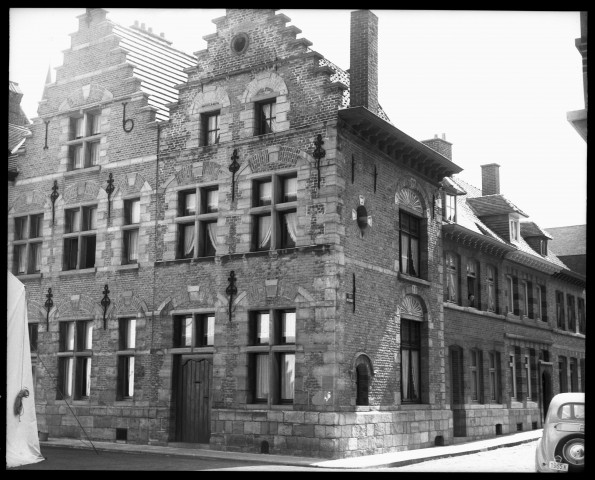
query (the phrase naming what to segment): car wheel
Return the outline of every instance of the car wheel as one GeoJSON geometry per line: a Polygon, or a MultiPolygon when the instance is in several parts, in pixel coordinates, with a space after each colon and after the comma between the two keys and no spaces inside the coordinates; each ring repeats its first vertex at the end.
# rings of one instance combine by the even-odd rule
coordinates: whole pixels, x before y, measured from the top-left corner
{"type": "Polygon", "coordinates": [[[566,464],[567,462],[569,466],[569,472],[573,472],[582,471],[584,468],[584,459],[585,455],[584,446],[584,436],[579,434],[566,437],[559,442],[555,450],[555,455],[560,456],[566,464]]]}

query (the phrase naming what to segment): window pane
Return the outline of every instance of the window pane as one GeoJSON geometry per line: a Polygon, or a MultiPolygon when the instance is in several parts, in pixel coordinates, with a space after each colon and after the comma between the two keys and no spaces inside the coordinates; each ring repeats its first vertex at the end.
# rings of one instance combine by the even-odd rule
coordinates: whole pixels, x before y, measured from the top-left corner
{"type": "Polygon", "coordinates": [[[193,316],[186,316],[183,320],[182,330],[181,335],[181,346],[187,347],[192,346],[193,328],[193,316]]]}
{"type": "Polygon", "coordinates": [[[131,200],[127,202],[127,224],[135,224],[140,222],[140,200],[131,200]]]}
{"type": "Polygon", "coordinates": [[[267,354],[257,354],[256,357],[255,388],[255,395],[256,399],[261,400],[266,400],[269,392],[269,358],[267,354]]]}
{"type": "Polygon", "coordinates": [[[27,224],[27,217],[19,217],[15,218],[15,240],[19,240],[26,239],[27,237],[27,232],[26,228],[27,224]]]}
{"type": "Polygon", "coordinates": [[[82,230],[86,231],[88,230],[92,230],[96,229],[96,217],[97,207],[83,207],[83,225],[82,230]]]}
{"type": "Polygon", "coordinates": [[[257,249],[270,249],[271,229],[271,216],[261,216],[257,218],[257,249]]]}
{"type": "Polygon", "coordinates": [[[295,343],[296,327],[296,312],[282,312],[281,339],[281,343],[295,343]]]}
{"type": "Polygon", "coordinates": [[[17,274],[26,274],[26,245],[18,245],[14,247],[14,260],[15,270],[17,274]]]}
{"type": "Polygon", "coordinates": [[[83,150],[81,145],[70,146],[70,153],[72,168],[75,169],[80,169],[84,167],[83,162],[83,150]]]}
{"type": "Polygon", "coordinates": [[[64,380],[63,389],[63,394],[67,397],[71,397],[73,393],[72,389],[73,385],[73,376],[74,358],[68,358],[64,360],[65,366],[64,380]]]}
{"type": "Polygon", "coordinates": [[[98,164],[99,156],[99,151],[100,143],[98,142],[92,142],[94,143],[90,143],[87,145],[88,159],[87,166],[93,166],[98,164]]]}
{"type": "Polygon", "coordinates": [[[194,242],[195,234],[194,236],[195,228],[195,224],[190,224],[186,225],[181,226],[183,238],[183,258],[192,258],[194,253],[194,242]]]}
{"type": "Polygon", "coordinates": [[[183,214],[184,216],[197,214],[196,213],[196,193],[194,192],[192,193],[186,193],[184,196],[184,209],[183,214]]]}
{"type": "Polygon", "coordinates": [[[29,238],[37,238],[42,236],[43,214],[38,215],[34,215],[30,217],[30,225],[29,238]]]}
{"type": "Polygon", "coordinates": [[[281,354],[281,401],[292,401],[294,397],[295,369],[295,354],[281,354]]]}
{"type": "Polygon", "coordinates": [[[217,189],[211,189],[213,190],[208,190],[206,194],[206,209],[207,213],[217,212],[218,211],[218,207],[219,193],[217,189]]]}
{"type": "Polygon", "coordinates": [[[297,177],[283,178],[283,202],[295,201],[297,198],[297,177]]]}
{"type": "Polygon", "coordinates": [[[100,133],[100,118],[101,118],[99,114],[88,114],[87,119],[88,117],[89,131],[89,135],[94,135],[100,133]]]}
{"type": "Polygon", "coordinates": [[[135,361],[135,357],[131,356],[132,357],[128,357],[127,381],[127,389],[126,396],[132,397],[134,392],[134,381],[135,361]]]}
{"type": "Polygon", "coordinates": [[[126,230],[125,233],[125,240],[127,248],[127,255],[126,260],[129,262],[134,263],[138,261],[138,230],[126,230]]]}
{"type": "Polygon", "coordinates": [[[269,344],[269,313],[258,313],[256,317],[256,344],[269,344]]]}
{"type": "Polygon", "coordinates": [[[84,136],[84,128],[83,130],[84,123],[84,119],[85,118],[82,117],[78,118],[72,118],[71,121],[71,131],[72,139],[81,138],[84,136]]]}
{"type": "Polygon", "coordinates": [[[134,349],[136,345],[136,319],[128,319],[127,322],[126,343],[126,347],[130,349],[134,349]]]}
{"type": "Polygon", "coordinates": [[[65,351],[73,351],[74,349],[74,322],[68,322],[66,323],[65,332],[65,351]]]}
{"type": "Polygon", "coordinates": [[[258,198],[259,202],[258,205],[262,206],[271,204],[272,188],[272,182],[268,181],[269,182],[262,182],[258,184],[258,198]]]}

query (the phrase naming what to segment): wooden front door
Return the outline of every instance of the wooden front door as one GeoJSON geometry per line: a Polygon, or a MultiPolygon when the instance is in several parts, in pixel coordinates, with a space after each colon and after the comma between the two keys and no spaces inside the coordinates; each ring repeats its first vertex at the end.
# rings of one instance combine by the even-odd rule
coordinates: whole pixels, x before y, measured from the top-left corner
{"type": "Polygon", "coordinates": [[[192,443],[209,443],[210,435],[210,418],[212,367],[212,362],[208,359],[189,356],[181,356],[178,363],[176,389],[176,441],[192,443]]]}

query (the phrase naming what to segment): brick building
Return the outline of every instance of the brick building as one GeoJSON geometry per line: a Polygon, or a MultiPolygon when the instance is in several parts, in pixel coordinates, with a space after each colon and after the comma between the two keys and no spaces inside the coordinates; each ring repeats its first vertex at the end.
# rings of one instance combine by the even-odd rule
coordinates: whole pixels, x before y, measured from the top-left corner
{"type": "MultiPolygon", "coordinates": [[[[18,151],[19,176],[9,188],[8,263],[26,286],[32,337],[36,339],[36,399],[39,425],[53,437],[83,437],[82,427],[91,439],[156,444],[177,442],[206,444],[215,449],[338,458],[453,443],[457,438],[494,435],[474,428],[470,412],[489,410],[507,434],[513,422],[529,428],[538,405],[510,405],[503,385],[500,406],[452,401],[452,363],[465,367],[478,318],[494,331],[494,342],[474,346],[487,351],[500,350],[500,368],[504,371],[509,345],[520,345],[518,336],[527,335],[524,318],[477,312],[445,302],[446,269],[442,244],[462,255],[456,223],[443,221],[446,190],[473,197],[453,176],[462,170],[450,158],[450,144],[443,139],[419,142],[394,127],[378,103],[378,21],[370,11],[352,12],[349,75],[314,50],[287,17],[272,10],[231,10],[213,21],[217,31],[204,37],[208,48],[190,55],[175,50],[165,38],[141,26],[123,27],[108,20],[104,9],[86,9],[54,82],[47,85],[25,149],[18,151]]],[[[528,260],[506,240],[475,231],[478,263],[485,254],[497,267],[503,283],[506,274],[526,279],[514,269],[537,271],[553,296],[555,281],[566,294],[575,280],[555,257],[528,260]]],[[[565,340],[567,358],[583,359],[584,336],[540,328],[544,342],[565,340]]],[[[455,382],[465,390],[469,380],[465,369],[455,382]]]]}

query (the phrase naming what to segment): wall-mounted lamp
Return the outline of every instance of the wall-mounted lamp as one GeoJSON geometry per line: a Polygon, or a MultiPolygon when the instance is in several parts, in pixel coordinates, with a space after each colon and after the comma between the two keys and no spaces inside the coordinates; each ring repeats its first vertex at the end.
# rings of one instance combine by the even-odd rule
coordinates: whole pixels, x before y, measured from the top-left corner
{"type": "Polygon", "coordinates": [[[103,295],[104,295],[101,301],[101,305],[103,309],[103,319],[104,331],[106,328],[106,313],[109,306],[111,302],[108,295],[110,292],[106,283],[105,285],[103,295]]]}
{"type": "Polygon", "coordinates": [[[237,149],[234,149],[233,153],[231,157],[232,163],[228,166],[229,170],[232,174],[232,203],[235,199],[235,175],[237,171],[238,171],[240,166],[238,162],[237,163],[238,158],[237,149]]]}
{"type": "Polygon", "coordinates": [[[113,175],[110,171],[109,176],[107,183],[106,192],[108,196],[108,220],[110,217],[110,209],[111,211],[110,202],[110,198],[115,188],[113,184],[114,183],[113,176],[113,175]]]}
{"type": "Polygon", "coordinates": [[[46,295],[47,301],[46,299],[45,303],[46,313],[47,311],[46,318],[47,330],[49,333],[49,313],[53,307],[54,305],[52,298],[53,296],[51,286],[49,289],[48,287],[48,292],[46,295]]]}
{"type": "Polygon", "coordinates": [[[320,165],[321,159],[325,157],[326,153],[322,146],[324,143],[321,134],[318,134],[316,141],[314,142],[315,148],[313,155],[317,162],[318,180],[318,190],[320,190],[320,183],[321,179],[320,170],[320,165]]]}
{"type": "Polygon", "coordinates": [[[237,294],[237,292],[235,272],[232,270],[228,279],[229,284],[226,289],[226,293],[229,297],[229,305],[228,309],[229,313],[229,320],[231,323],[232,317],[232,310],[233,296],[237,294]]]}
{"type": "Polygon", "coordinates": [[[52,188],[52,192],[50,196],[50,197],[52,204],[52,225],[56,224],[55,223],[55,202],[59,196],[58,189],[58,185],[57,180],[54,180],[54,184],[52,188]]]}

